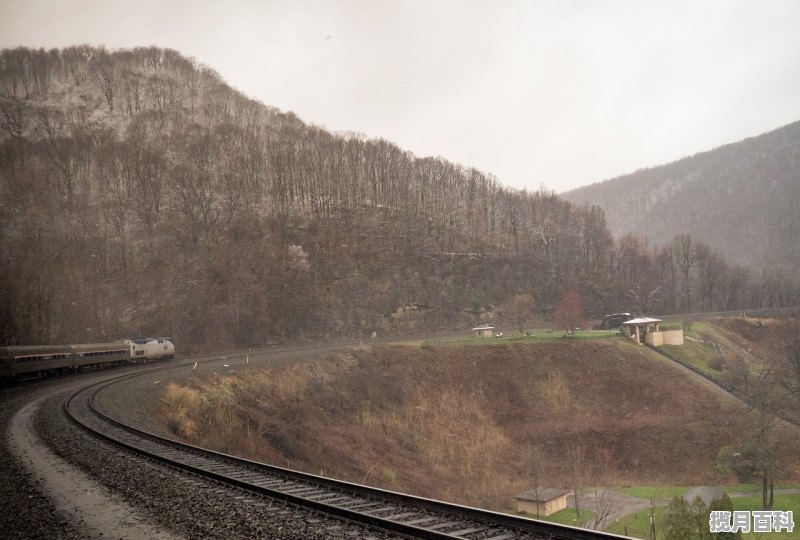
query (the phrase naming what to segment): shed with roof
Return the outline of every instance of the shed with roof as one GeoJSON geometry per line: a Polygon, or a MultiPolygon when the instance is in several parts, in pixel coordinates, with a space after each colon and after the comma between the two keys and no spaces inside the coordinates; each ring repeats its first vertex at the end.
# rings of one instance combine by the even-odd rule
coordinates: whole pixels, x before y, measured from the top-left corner
{"type": "Polygon", "coordinates": [[[620,326],[622,332],[627,334],[630,338],[635,339],[637,343],[644,343],[648,333],[653,332],[657,332],[659,329],[659,324],[663,321],[659,319],[644,317],[640,317],[624,321],[620,326]]]}
{"type": "Polygon", "coordinates": [[[487,324],[482,325],[472,329],[476,337],[492,337],[493,335],[494,327],[487,324]]]}
{"type": "Polygon", "coordinates": [[[640,317],[623,322],[620,326],[622,333],[633,339],[640,344],[646,343],[649,345],[656,347],[663,345],[684,345],[683,330],[677,330],[663,331],[658,327],[663,320],[654,318],[640,317]]]}
{"type": "Polygon", "coordinates": [[[545,488],[538,490],[530,490],[519,494],[514,497],[517,512],[540,516],[547,516],[567,507],[567,496],[569,491],[560,489],[550,488],[545,488]]]}

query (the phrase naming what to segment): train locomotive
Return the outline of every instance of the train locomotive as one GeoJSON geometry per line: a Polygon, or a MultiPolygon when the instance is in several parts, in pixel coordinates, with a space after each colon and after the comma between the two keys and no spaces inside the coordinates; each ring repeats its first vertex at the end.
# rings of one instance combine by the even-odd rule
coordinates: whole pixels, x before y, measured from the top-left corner
{"type": "Polygon", "coordinates": [[[174,358],[175,348],[171,339],[167,337],[154,338],[126,339],[112,343],[32,346],[9,346],[0,348],[0,379],[4,380],[52,376],[120,365],[145,363],[150,361],[174,358]]]}

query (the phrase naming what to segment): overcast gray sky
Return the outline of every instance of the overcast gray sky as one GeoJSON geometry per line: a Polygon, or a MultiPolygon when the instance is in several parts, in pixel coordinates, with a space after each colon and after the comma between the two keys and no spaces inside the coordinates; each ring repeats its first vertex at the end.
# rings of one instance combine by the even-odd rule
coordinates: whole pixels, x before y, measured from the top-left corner
{"type": "Polygon", "coordinates": [[[542,184],[559,192],[676,159],[757,134],[800,120],[800,0],[594,1],[468,1],[414,0],[242,1],[0,0],[0,46],[58,47],[82,43],[118,48],[151,45],[174,48],[216,69],[226,81],[248,95],[335,131],[354,131],[388,139],[419,156],[436,155],[496,175],[503,184],[535,190],[542,184]]]}

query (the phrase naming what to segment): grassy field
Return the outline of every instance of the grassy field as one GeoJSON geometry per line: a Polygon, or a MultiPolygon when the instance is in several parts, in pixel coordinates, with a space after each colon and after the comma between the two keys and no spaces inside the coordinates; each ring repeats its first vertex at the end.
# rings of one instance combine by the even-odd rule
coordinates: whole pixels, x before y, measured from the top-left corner
{"type": "MultiPolygon", "coordinates": [[[[624,517],[605,529],[607,533],[626,534],[635,538],[649,538],[649,509],[624,517]]],[[[753,484],[740,484],[724,488],[731,495],[735,510],[761,510],[760,486],[753,484]],[[736,496],[745,493],[752,493],[756,491],[756,495],[736,496]]],[[[638,497],[647,498],[666,499],[676,495],[683,495],[687,488],[671,486],[663,487],[653,487],[641,486],[618,490],[627,494],[638,497]]],[[[774,510],[785,511],[792,511],[797,523],[800,512],[800,494],[775,494],[774,510]]],[[[752,532],[742,536],[746,540],[786,540],[800,537],[797,527],[792,535],[787,533],[764,533],[759,536],[752,532]]],[[[663,539],[664,515],[666,507],[662,505],[655,508],[657,540],[663,539]]],[[[797,489],[797,484],[786,484],[775,487],[777,489],[797,489]]]]}
{"type": "Polygon", "coordinates": [[[718,332],[713,326],[706,323],[693,322],[690,331],[685,332],[684,345],[680,346],[672,345],[665,345],[661,348],[665,351],[688,362],[702,371],[718,378],[722,378],[722,371],[714,366],[715,362],[719,364],[720,360],[713,346],[707,341],[722,341],[718,332]]]}
{"type": "MultiPolygon", "coordinates": [[[[626,535],[636,538],[649,538],[650,522],[650,510],[646,509],[637,513],[624,517],[605,529],[608,532],[617,534],[626,535]]],[[[663,538],[660,531],[666,506],[659,506],[655,508],[657,540],[663,538]]]]}
{"type": "Polygon", "coordinates": [[[679,486],[632,486],[634,487],[624,488],[620,490],[615,490],[631,496],[646,499],[669,499],[675,496],[682,496],[690,488],[679,486]]]}
{"type": "MultiPolygon", "coordinates": [[[[781,511],[792,511],[796,525],[793,533],[791,534],[785,532],[777,533],[764,533],[758,536],[754,533],[743,535],[744,539],[749,540],[758,538],[760,540],[786,540],[800,537],[800,494],[776,494],[773,509],[781,511]]],[[[752,496],[732,499],[735,510],[761,510],[761,496],[759,492],[756,496],[752,496]]]]}
{"type": "Polygon", "coordinates": [[[537,517],[526,514],[518,514],[525,517],[566,525],[575,526],[579,527],[594,517],[594,513],[583,509],[580,514],[580,522],[579,524],[574,508],[566,508],[548,516],[541,516],[537,517]]]}
{"type": "Polygon", "coordinates": [[[469,336],[424,342],[423,345],[485,345],[548,342],[568,342],[576,340],[590,340],[614,338],[620,335],[617,331],[601,330],[586,330],[578,331],[573,335],[559,331],[543,330],[528,331],[528,335],[520,336],[518,331],[507,332],[501,337],[486,338],[469,336]]]}

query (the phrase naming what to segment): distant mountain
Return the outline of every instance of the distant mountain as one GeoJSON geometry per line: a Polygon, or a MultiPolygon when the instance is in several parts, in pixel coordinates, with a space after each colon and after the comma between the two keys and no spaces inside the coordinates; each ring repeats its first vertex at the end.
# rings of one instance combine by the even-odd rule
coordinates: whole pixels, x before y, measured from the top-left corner
{"type": "Polygon", "coordinates": [[[670,164],[644,170],[564,193],[563,197],[572,202],[596,204],[603,207],[610,230],[616,235],[632,233],[646,237],[651,244],[667,244],[675,235],[686,233],[712,246],[728,260],[757,270],[777,272],[797,276],[800,268],[800,121],[768,133],[686,158],[670,164]]]}

